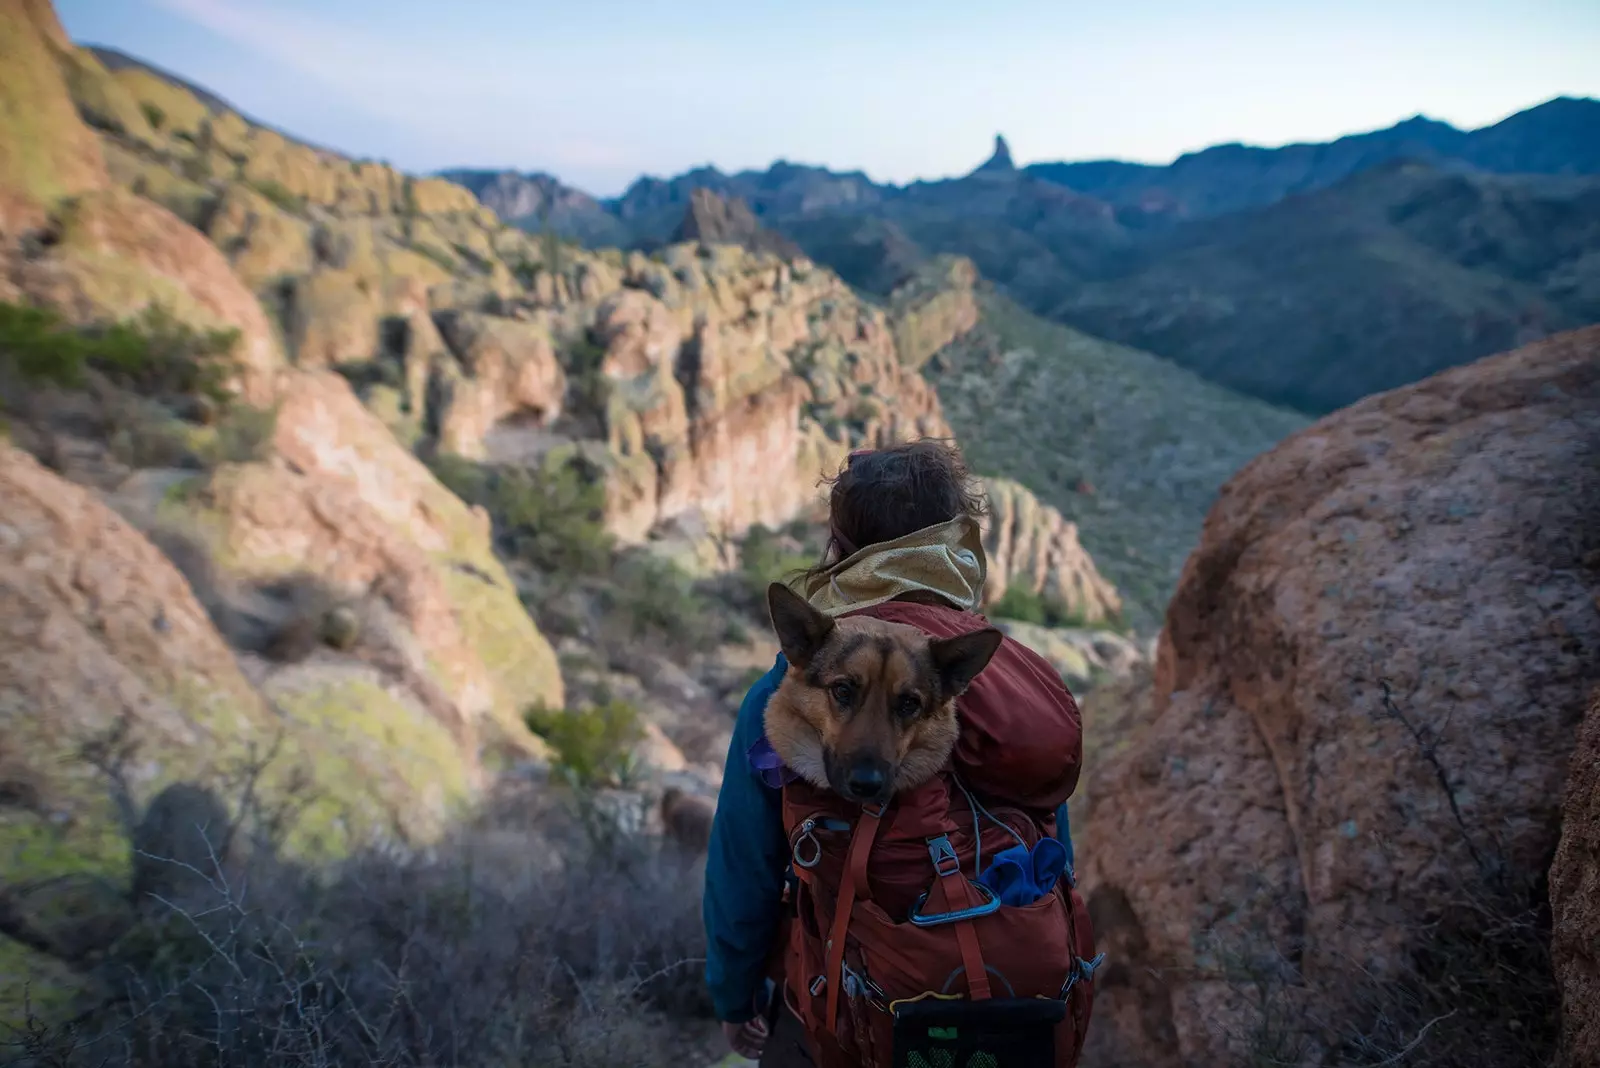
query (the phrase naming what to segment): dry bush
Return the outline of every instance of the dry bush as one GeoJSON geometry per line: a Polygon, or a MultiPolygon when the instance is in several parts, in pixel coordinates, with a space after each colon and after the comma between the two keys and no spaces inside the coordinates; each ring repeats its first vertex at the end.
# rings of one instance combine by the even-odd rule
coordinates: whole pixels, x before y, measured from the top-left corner
{"type": "Polygon", "coordinates": [[[218,834],[215,814],[225,807],[209,789],[183,783],[161,794],[134,837],[142,848],[136,923],[92,960],[85,973],[95,997],[74,1020],[36,1020],[0,1041],[0,1062],[24,1068],[95,1066],[216,1066],[447,1065],[654,1066],[694,1060],[709,1028],[710,1008],[699,973],[703,956],[698,873],[653,840],[626,833],[595,834],[593,803],[580,795],[532,787],[501,798],[425,852],[370,849],[329,870],[313,871],[279,858],[270,840],[284,833],[283,820],[236,822],[218,834]]]}

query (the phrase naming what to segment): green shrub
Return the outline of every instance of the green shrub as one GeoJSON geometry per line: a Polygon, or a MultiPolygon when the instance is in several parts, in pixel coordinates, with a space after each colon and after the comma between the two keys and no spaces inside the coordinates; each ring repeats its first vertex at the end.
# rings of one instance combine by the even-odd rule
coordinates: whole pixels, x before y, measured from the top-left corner
{"type": "Polygon", "coordinates": [[[81,382],[88,347],[84,336],[64,326],[57,314],[45,309],[0,303],[0,368],[30,384],[50,383],[71,387],[81,382]]]}
{"type": "Polygon", "coordinates": [[[306,207],[306,198],[294,193],[277,181],[270,179],[257,179],[248,183],[254,190],[283,210],[295,214],[302,213],[306,207]]]}
{"type": "Polygon", "coordinates": [[[202,450],[200,459],[208,468],[230,463],[246,463],[264,460],[270,455],[278,411],[276,407],[262,408],[246,405],[235,405],[226,411],[216,425],[214,435],[202,450]]]}
{"type": "Polygon", "coordinates": [[[113,456],[133,468],[179,468],[191,462],[192,452],[187,426],[156,407],[140,404],[125,405],[113,418],[113,427],[108,439],[108,446],[113,456]]]}
{"type": "Polygon", "coordinates": [[[152,129],[159,130],[163,126],[166,116],[164,110],[152,102],[142,102],[140,106],[143,113],[152,129]]]}
{"type": "Polygon", "coordinates": [[[582,575],[604,574],[611,560],[612,539],[603,526],[605,499],[604,486],[572,463],[545,468],[487,465],[444,454],[433,459],[431,466],[436,477],[465,502],[482,506],[491,517],[500,550],[543,571],[582,575]]]}
{"type": "Polygon", "coordinates": [[[1086,627],[1088,623],[1083,613],[1063,603],[1059,598],[1042,595],[1012,584],[1007,589],[1003,596],[988,606],[986,612],[989,616],[1050,627],[1086,627]]]}
{"type": "Polygon", "coordinates": [[[637,708],[626,701],[613,699],[592,707],[552,709],[539,705],[528,708],[524,718],[529,729],[549,743],[556,754],[556,767],[580,787],[622,786],[630,782],[634,771],[633,748],[644,736],[637,708]]]}
{"type": "Polygon", "coordinates": [[[622,624],[632,638],[649,640],[670,652],[686,655],[721,641],[724,634],[724,610],[701,595],[692,577],[672,561],[641,550],[619,559],[612,568],[611,582],[604,592],[603,604],[613,622],[622,624]]]}
{"type": "Polygon", "coordinates": [[[412,250],[428,259],[446,271],[453,274],[460,269],[460,265],[455,258],[445,251],[424,242],[412,242],[410,246],[412,250]]]}
{"type": "Polygon", "coordinates": [[[230,357],[240,334],[235,330],[198,330],[179,320],[160,305],[151,305],[136,318],[104,328],[75,329],[65,325],[53,311],[0,303],[0,368],[32,384],[51,383],[67,387],[82,385],[85,369],[94,370],[119,387],[141,395],[203,397],[223,404],[229,399],[225,384],[235,368],[230,357]]]}
{"type": "Polygon", "coordinates": [[[606,352],[605,348],[585,336],[568,348],[564,362],[574,407],[592,412],[604,412],[609,398],[609,382],[603,372],[603,365],[606,352]]]}
{"type": "Polygon", "coordinates": [[[787,549],[779,535],[758,524],[747,533],[740,547],[740,572],[746,587],[759,603],[764,603],[768,586],[775,581],[785,581],[816,563],[811,557],[787,549]]]}

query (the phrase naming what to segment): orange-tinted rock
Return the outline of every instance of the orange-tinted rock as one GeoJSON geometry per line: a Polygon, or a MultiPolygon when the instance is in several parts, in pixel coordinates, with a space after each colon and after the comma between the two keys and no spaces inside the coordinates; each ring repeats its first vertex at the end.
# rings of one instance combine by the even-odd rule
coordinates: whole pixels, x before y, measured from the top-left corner
{"type": "MultiPolygon", "coordinates": [[[[1226,1064],[1259,1012],[1251,977],[1296,976],[1305,1002],[1287,1018],[1343,1026],[1337,1015],[1356,980],[1379,989],[1411,969],[1428,923],[1492,882],[1494,871],[1537,874],[1550,862],[1574,735],[1600,671],[1600,575],[1592,566],[1600,528],[1600,329],[1586,329],[1460,368],[1333,413],[1250,464],[1223,488],[1171,603],[1159,649],[1153,722],[1089,779],[1083,874],[1107,965],[1090,1036],[1104,1064],[1226,1064]]],[[[1485,1026],[1468,1015],[1437,1026],[1434,1041],[1454,1028],[1485,1026]]]]}

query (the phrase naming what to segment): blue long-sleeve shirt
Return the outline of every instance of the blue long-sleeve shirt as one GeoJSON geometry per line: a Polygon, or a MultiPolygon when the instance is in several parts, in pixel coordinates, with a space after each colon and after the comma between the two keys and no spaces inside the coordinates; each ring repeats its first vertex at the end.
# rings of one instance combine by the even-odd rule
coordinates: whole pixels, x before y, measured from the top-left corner
{"type": "MultiPolygon", "coordinates": [[[[729,748],[709,843],[702,913],[707,935],[706,979],[719,1020],[741,1024],[754,1016],[781,915],[782,893],[789,860],[787,838],[782,824],[781,792],[765,784],[748,762],[747,754],[764,732],[764,709],[783,678],[787,663],[780,653],[772,669],[752,686],[741,705],[729,748]]],[[[1066,847],[1069,866],[1074,862],[1065,802],[1057,810],[1058,836],[1066,847]]]]}

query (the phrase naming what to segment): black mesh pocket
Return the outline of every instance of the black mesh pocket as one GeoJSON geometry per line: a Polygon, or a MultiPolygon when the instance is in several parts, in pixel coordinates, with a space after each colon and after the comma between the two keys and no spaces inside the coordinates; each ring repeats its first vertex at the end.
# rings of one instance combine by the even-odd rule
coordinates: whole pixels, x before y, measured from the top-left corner
{"type": "Polygon", "coordinates": [[[975,1001],[931,999],[902,1005],[895,1010],[893,1030],[893,1059],[895,1068],[1055,1068],[1055,1027],[1065,1016],[1066,1003],[1052,999],[1010,998],[975,1001]]]}

